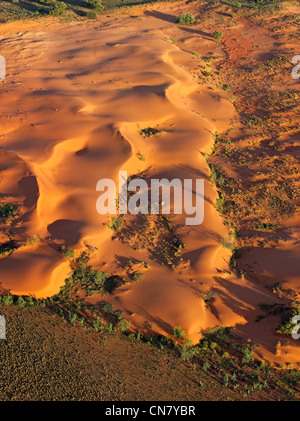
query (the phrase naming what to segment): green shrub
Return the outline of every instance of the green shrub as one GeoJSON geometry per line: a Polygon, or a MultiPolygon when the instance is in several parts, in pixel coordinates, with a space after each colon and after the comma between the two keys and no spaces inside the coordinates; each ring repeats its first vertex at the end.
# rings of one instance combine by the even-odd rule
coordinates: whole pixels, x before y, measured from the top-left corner
{"type": "Polygon", "coordinates": [[[126,332],[129,328],[131,326],[131,322],[123,318],[118,322],[118,328],[119,328],[121,332],[126,332]]]}
{"type": "Polygon", "coordinates": [[[86,2],[87,6],[97,11],[101,10],[104,6],[102,5],[102,1],[100,0],[86,0],[86,2]]]}
{"type": "Polygon", "coordinates": [[[50,8],[49,14],[53,16],[55,16],[62,15],[65,11],[67,7],[66,3],[65,3],[62,1],[57,1],[59,2],[55,2],[51,9],[50,8]]]}
{"type": "Polygon", "coordinates": [[[111,276],[109,276],[105,278],[100,289],[100,293],[103,295],[111,294],[120,284],[121,283],[121,279],[119,276],[115,275],[111,276]]]}
{"type": "Polygon", "coordinates": [[[278,329],[277,328],[276,333],[284,334],[287,335],[291,335],[292,332],[295,326],[295,323],[292,323],[292,320],[294,316],[300,315],[300,307],[296,306],[294,307],[292,306],[289,310],[288,315],[285,314],[283,317],[282,323],[278,329]]]}
{"type": "Polygon", "coordinates": [[[80,267],[76,268],[73,272],[73,280],[80,281],[81,287],[86,291],[89,296],[100,291],[104,283],[107,279],[110,276],[105,273],[95,270],[89,266],[84,267],[80,267]]]}
{"type": "Polygon", "coordinates": [[[254,361],[253,352],[251,349],[247,348],[246,347],[243,351],[243,362],[247,363],[252,362],[254,361]]]}
{"type": "Polygon", "coordinates": [[[70,259],[74,258],[74,250],[70,249],[64,249],[66,250],[62,250],[62,252],[65,258],[70,259]]]}
{"type": "Polygon", "coordinates": [[[228,387],[229,383],[229,377],[228,373],[225,373],[223,381],[224,381],[224,387],[228,387]]]}
{"type": "Polygon", "coordinates": [[[90,10],[89,12],[88,10],[86,17],[89,19],[96,19],[98,15],[96,11],[94,10],[90,10]]]}
{"type": "Polygon", "coordinates": [[[299,385],[300,379],[300,374],[299,370],[295,369],[291,370],[291,369],[287,370],[282,370],[280,374],[280,379],[285,383],[290,386],[294,387],[298,387],[296,386],[299,385]]]}
{"type": "Polygon", "coordinates": [[[75,312],[73,315],[69,312],[68,316],[69,318],[70,323],[74,326],[75,326],[77,317],[77,315],[75,312]]]}
{"type": "Polygon", "coordinates": [[[92,325],[95,330],[98,331],[98,329],[100,325],[101,322],[100,321],[99,317],[96,317],[93,321],[92,325]]]}
{"type": "Polygon", "coordinates": [[[178,23],[180,25],[190,25],[194,23],[195,22],[195,18],[192,14],[188,13],[186,14],[182,14],[176,18],[176,23],[178,23]]]}
{"type": "Polygon", "coordinates": [[[222,37],[223,37],[223,32],[219,31],[215,31],[213,34],[214,39],[218,42],[220,42],[222,37]]]}
{"type": "Polygon", "coordinates": [[[0,205],[0,218],[6,220],[11,217],[15,215],[17,211],[19,206],[9,203],[2,203],[4,204],[0,205]]]}
{"type": "Polygon", "coordinates": [[[216,200],[216,207],[219,213],[222,213],[223,211],[224,202],[225,202],[224,196],[221,195],[223,194],[219,194],[219,196],[216,200]]]}
{"type": "Polygon", "coordinates": [[[144,162],[146,161],[146,156],[145,155],[140,153],[139,151],[137,154],[136,153],[138,159],[144,162]]]}
{"type": "Polygon", "coordinates": [[[210,291],[208,292],[202,297],[205,303],[207,303],[215,297],[216,293],[214,291],[210,291]]]}
{"type": "Polygon", "coordinates": [[[14,304],[13,303],[13,299],[14,299],[13,295],[7,294],[9,295],[5,295],[0,298],[2,298],[1,301],[6,305],[14,304]]]}
{"type": "Polygon", "coordinates": [[[114,308],[112,304],[107,302],[103,302],[101,305],[101,309],[103,313],[108,314],[112,313],[114,310],[114,308]]]}
{"type": "Polygon", "coordinates": [[[203,364],[203,367],[202,367],[205,372],[208,371],[208,370],[211,366],[209,362],[207,361],[206,360],[203,364]]]}
{"type": "Polygon", "coordinates": [[[207,332],[203,333],[203,337],[200,339],[199,344],[202,348],[202,346],[207,347],[209,344],[211,349],[215,349],[217,346],[223,349],[231,343],[233,338],[231,333],[232,327],[222,326],[215,326],[217,327],[207,329],[207,332]]]}
{"type": "Polygon", "coordinates": [[[182,339],[185,337],[185,333],[181,328],[181,326],[177,326],[179,327],[175,327],[173,331],[173,335],[175,338],[182,339]]]}
{"type": "Polygon", "coordinates": [[[33,235],[33,236],[28,238],[27,240],[27,244],[29,245],[33,245],[39,243],[41,240],[38,235],[33,235]]]}
{"type": "Polygon", "coordinates": [[[10,254],[17,248],[13,239],[10,239],[9,241],[0,245],[0,256],[8,255],[10,254]]]}
{"type": "Polygon", "coordinates": [[[131,281],[132,280],[136,282],[142,278],[142,273],[141,273],[137,271],[136,271],[130,274],[131,281]]]}
{"type": "Polygon", "coordinates": [[[25,303],[26,303],[24,299],[22,298],[24,297],[19,296],[17,300],[17,303],[16,303],[18,307],[24,307],[25,303]]]}
{"type": "Polygon", "coordinates": [[[165,133],[163,130],[158,130],[151,127],[147,127],[139,131],[140,135],[141,135],[148,138],[153,136],[158,135],[165,133]]]}
{"type": "Polygon", "coordinates": [[[30,296],[25,296],[24,299],[25,303],[29,306],[40,305],[42,302],[42,300],[37,300],[37,299],[30,296]]]}
{"type": "MultiPolygon", "coordinates": [[[[87,295],[92,295],[96,293],[100,293],[104,295],[109,294],[123,282],[123,278],[119,276],[115,275],[109,275],[103,272],[95,270],[91,266],[87,265],[90,257],[88,253],[82,252],[80,256],[74,260],[71,261],[71,266],[73,270],[72,276],[66,280],[64,287],[61,287],[60,294],[64,295],[68,295],[73,288],[79,287],[85,291],[86,291],[87,295]]],[[[68,250],[68,255],[73,257],[73,250],[68,250]]]]}
{"type": "Polygon", "coordinates": [[[184,361],[189,361],[195,356],[198,354],[199,354],[199,349],[197,346],[185,345],[180,349],[180,351],[181,359],[184,361]]]}
{"type": "Polygon", "coordinates": [[[121,229],[122,225],[122,217],[120,216],[116,216],[118,217],[112,217],[111,220],[111,224],[106,224],[108,228],[114,231],[119,231],[121,229]]]}

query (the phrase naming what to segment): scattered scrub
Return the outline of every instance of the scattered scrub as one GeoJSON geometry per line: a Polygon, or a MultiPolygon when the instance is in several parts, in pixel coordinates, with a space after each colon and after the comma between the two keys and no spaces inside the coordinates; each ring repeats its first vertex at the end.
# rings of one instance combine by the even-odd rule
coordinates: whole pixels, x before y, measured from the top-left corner
{"type": "Polygon", "coordinates": [[[190,25],[194,23],[195,21],[195,17],[190,13],[186,13],[188,14],[183,14],[179,15],[176,19],[176,23],[180,25],[190,25]]]}
{"type": "Polygon", "coordinates": [[[276,331],[276,333],[282,334],[290,336],[295,325],[292,321],[293,317],[296,316],[300,316],[300,305],[296,302],[293,306],[283,313],[281,325],[279,327],[276,331]]]}
{"type": "Polygon", "coordinates": [[[157,135],[163,134],[164,132],[163,130],[159,130],[149,127],[146,128],[139,131],[139,133],[143,136],[147,138],[157,135]]]}
{"type": "Polygon", "coordinates": [[[97,12],[95,10],[91,10],[89,11],[88,11],[86,16],[87,16],[88,19],[96,19],[98,16],[97,12]]]}
{"type": "Polygon", "coordinates": [[[70,249],[62,249],[61,251],[65,258],[68,259],[73,259],[75,254],[74,255],[74,250],[70,249]]]}
{"type": "Polygon", "coordinates": [[[10,218],[14,217],[16,214],[18,210],[19,206],[14,204],[8,203],[4,203],[0,205],[0,218],[5,222],[10,218]]]}
{"type": "Polygon", "coordinates": [[[100,0],[86,0],[86,2],[87,6],[95,10],[96,11],[100,11],[104,6],[102,5],[102,1],[100,0]]]}
{"type": "Polygon", "coordinates": [[[6,242],[1,244],[0,247],[0,256],[5,256],[10,254],[16,249],[17,249],[16,243],[15,243],[14,239],[11,238],[10,240],[6,242]]]}
{"type": "Polygon", "coordinates": [[[181,326],[177,326],[179,327],[175,327],[173,331],[173,336],[178,339],[182,339],[185,338],[185,333],[181,328],[181,326]]]}
{"type": "Polygon", "coordinates": [[[49,14],[53,16],[57,16],[62,15],[65,13],[67,6],[67,5],[65,2],[61,1],[55,1],[51,9],[49,10],[49,14]]]}
{"type": "Polygon", "coordinates": [[[111,222],[110,224],[106,224],[107,227],[112,230],[116,232],[121,230],[123,222],[122,216],[116,216],[118,217],[113,217],[111,218],[111,222]]]}
{"type": "Polygon", "coordinates": [[[130,279],[135,282],[136,282],[142,279],[142,273],[141,273],[137,271],[134,272],[130,274],[130,279]]]}
{"type": "Polygon", "coordinates": [[[34,245],[40,243],[41,241],[40,237],[37,235],[33,235],[33,236],[28,238],[27,240],[27,244],[30,245],[34,245]]]}
{"type": "Polygon", "coordinates": [[[218,42],[220,42],[223,36],[223,32],[221,31],[215,31],[213,34],[214,39],[218,42]]]}

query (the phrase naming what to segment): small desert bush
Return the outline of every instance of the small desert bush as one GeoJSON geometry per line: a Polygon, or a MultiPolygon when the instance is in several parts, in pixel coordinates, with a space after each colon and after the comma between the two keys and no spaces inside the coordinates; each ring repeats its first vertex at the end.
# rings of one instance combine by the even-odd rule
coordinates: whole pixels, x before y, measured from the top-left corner
{"type": "Polygon", "coordinates": [[[5,221],[10,218],[14,216],[17,212],[18,208],[18,206],[10,203],[4,203],[0,205],[0,218],[4,220],[5,221]]]}
{"type": "Polygon", "coordinates": [[[45,300],[41,300],[34,298],[36,297],[28,296],[20,296],[8,294],[4,295],[0,295],[0,303],[2,303],[8,305],[15,305],[19,307],[27,307],[43,305],[44,301],[45,300]]]}
{"type": "Polygon", "coordinates": [[[182,14],[176,18],[176,23],[178,23],[180,25],[190,25],[194,23],[195,22],[195,18],[192,14],[188,13],[186,14],[182,14]]]}
{"type": "Polygon", "coordinates": [[[213,328],[208,328],[206,333],[203,333],[203,336],[199,342],[200,346],[204,345],[205,343],[210,345],[214,344],[213,345],[214,348],[216,343],[220,348],[224,348],[229,345],[232,341],[232,335],[231,333],[232,327],[222,326],[217,326],[213,328]]]}
{"type": "Polygon", "coordinates": [[[16,248],[17,248],[15,243],[13,239],[10,239],[10,240],[6,242],[1,244],[0,247],[0,256],[3,256],[11,254],[16,248]]]}
{"type": "Polygon", "coordinates": [[[26,303],[26,302],[22,296],[19,296],[17,299],[16,305],[19,307],[24,307],[26,303]]]}
{"type": "Polygon", "coordinates": [[[290,308],[287,315],[285,314],[284,314],[282,322],[278,329],[277,328],[276,333],[287,335],[291,335],[292,332],[295,327],[295,323],[293,323],[293,317],[295,316],[299,316],[300,314],[300,307],[296,305],[290,308]]]}
{"type": "Polygon", "coordinates": [[[197,347],[192,346],[189,344],[185,345],[180,349],[180,355],[182,360],[185,361],[189,361],[193,359],[199,352],[199,348],[197,347]]]}
{"type": "Polygon", "coordinates": [[[97,11],[101,10],[104,6],[102,4],[101,0],[86,0],[86,2],[87,6],[88,6],[93,9],[97,11]]]}
{"type": "Polygon", "coordinates": [[[253,352],[251,349],[247,348],[246,347],[243,351],[243,356],[242,360],[243,362],[248,363],[254,361],[253,352]]]}
{"type": "Polygon", "coordinates": [[[112,293],[123,281],[119,276],[115,275],[111,276],[103,272],[95,270],[90,266],[86,265],[86,261],[84,260],[84,256],[83,256],[76,259],[73,263],[74,269],[73,268],[72,280],[70,283],[71,288],[74,281],[77,285],[79,284],[86,291],[87,295],[92,295],[98,293],[104,295],[112,293]]]}
{"type": "Polygon", "coordinates": [[[97,17],[98,16],[96,11],[95,10],[92,10],[88,11],[86,16],[87,16],[88,19],[96,19],[97,17]]]}
{"type": "Polygon", "coordinates": [[[146,161],[146,156],[145,155],[140,153],[139,151],[136,155],[138,159],[144,162],[146,161]]]}
{"type": "Polygon", "coordinates": [[[100,287],[100,291],[102,294],[103,295],[111,294],[122,282],[122,278],[116,275],[111,275],[113,276],[109,276],[105,279],[104,280],[102,286],[100,287]]]}
{"type": "Polygon", "coordinates": [[[205,372],[208,371],[211,366],[211,364],[207,361],[206,361],[203,363],[203,367],[202,367],[205,372]]]}
{"type": "Polygon", "coordinates": [[[141,273],[137,271],[136,271],[130,274],[131,281],[132,279],[135,282],[140,281],[138,280],[142,279],[142,273],[141,273]]]}
{"type": "Polygon", "coordinates": [[[114,231],[119,231],[121,229],[122,225],[122,217],[120,216],[116,216],[118,217],[112,217],[111,220],[111,224],[106,224],[108,228],[114,231]]]}
{"type": "Polygon", "coordinates": [[[70,259],[74,258],[74,250],[70,249],[64,249],[66,250],[62,250],[62,254],[63,254],[65,258],[70,259]]]}
{"type": "Polygon", "coordinates": [[[14,299],[13,295],[7,294],[9,295],[5,295],[1,297],[1,301],[6,305],[10,305],[13,304],[14,300],[14,299]]]}
{"type": "Polygon", "coordinates": [[[50,8],[49,14],[53,16],[63,15],[67,7],[67,4],[62,1],[57,1],[59,2],[55,2],[51,9],[50,8]]]}
{"type": "Polygon", "coordinates": [[[108,314],[114,312],[114,308],[112,304],[104,301],[103,303],[102,301],[101,308],[102,312],[108,314]]]}
{"type": "Polygon", "coordinates": [[[33,245],[39,243],[41,240],[38,235],[33,235],[33,236],[28,238],[27,240],[27,244],[29,245],[33,245]]]}
{"type": "Polygon", "coordinates": [[[139,131],[138,131],[142,136],[147,137],[151,137],[155,135],[159,135],[164,133],[164,131],[162,130],[158,130],[154,128],[150,127],[147,127],[143,129],[139,131]]]}
{"type": "Polygon", "coordinates": [[[282,370],[280,374],[280,379],[289,386],[293,387],[297,387],[298,384],[299,386],[300,378],[300,374],[299,370],[295,369],[289,369],[287,370],[282,370]]]}
{"type": "Polygon", "coordinates": [[[220,42],[223,36],[223,32],[219,31],[215,31],[213,34],[214,39],[218,42],[220,42]]]}
{"type": "Polygon", "coordinates": [[[118,327],[120,331],[124,333],[125,332],[128,330],[131,325],[131,322],[123,318],[118,322],[118,327]]]}
{"type": "Polygon", "coordinates": [[[173,335],[175,338],[182,339],[185,337],[185,333],[181,328],[181,326],[177,326],[179,327],[175,327],[173,331],[173,335]]]}

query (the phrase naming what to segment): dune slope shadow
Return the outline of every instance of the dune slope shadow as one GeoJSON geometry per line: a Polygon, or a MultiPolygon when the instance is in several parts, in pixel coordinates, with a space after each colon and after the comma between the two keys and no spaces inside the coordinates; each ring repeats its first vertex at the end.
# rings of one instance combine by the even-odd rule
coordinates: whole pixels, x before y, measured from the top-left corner
{"type": "Polygon", "coordinates": [[[79,221],[75,221],[64,219],[60,219],[50,224],[47,228],[53,239],[64,240],[66,247],[74,246],[78,243],[82,235],[81,231],[85,224],[79,221]]]}

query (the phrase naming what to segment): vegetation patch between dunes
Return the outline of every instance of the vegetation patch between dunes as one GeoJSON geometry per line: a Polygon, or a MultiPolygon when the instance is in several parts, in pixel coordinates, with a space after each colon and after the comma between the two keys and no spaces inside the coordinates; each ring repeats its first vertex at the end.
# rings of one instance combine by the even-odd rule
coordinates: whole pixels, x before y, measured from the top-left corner
{"type": "MultiPolygon", "coordinates": [[[[150,1],[144,0],[84,0],[77,1],[73,0],[64,1],[52,0],[13,0],[11,1],[2,1],[0,7],[0,22],[7,22],[11,20],[31,18],[37,18],[45,16],[55,16],[62,17],[66,19],[93,19],[97,18],[98,14],[107,10],[112,10],[116,8],[124,7],[129,8],[133,6],[141,6],[149,4],[161,3],[165,0],[154,0],[150,1]]],[[[206,4],[209,8],[212,4],[222,4],[232,6],[236,11],[243,10],[258,10],[263,11],[278,10],[283,2],[283,0],[241,0],[238,2],[234,0],[228,0],[228,2],[218,1],[207,1],[199,0],[194,3],[206,4]]],[[[194,23],[195,18],[191,13],[181,14],[179,25],[189,25],[194,23]]],[[[181,0],[168,0],[167,3],[178,2],[181,0]]]]}
{"type": "MultiPolygon", "coordinates": [[[[299,371],[292,369],[277,370],[253,357],[253,344],[244,344],[231,333],[231,327],[218,327],[205,333],[198,345],[192,346],[179,326],[175,328],[173,338],[154,335],[150,332],[143,334],[104,328],[101,322],[97,322],[99,312],[94,308],[88,309],[95,314],[94,323],[81,322],[82,318],[73,316],[82,312],[82,308],[74,306],[67,319],[59,310],[57,301],[50,299],[38,302],[31,297],[17,297],[9,303],[3,297],[0,304],[1,314],[5,316],[7,323],[7,340],[2,340],[0,350],[1,362],[1,385],[0,400],[146,400],[150,397],[155,400],[258,400],[296,400],[299,392],[299,371]]],[[[102,304],[100,312],[117,321],[119,317],[109,304],[102,304]]]]}

